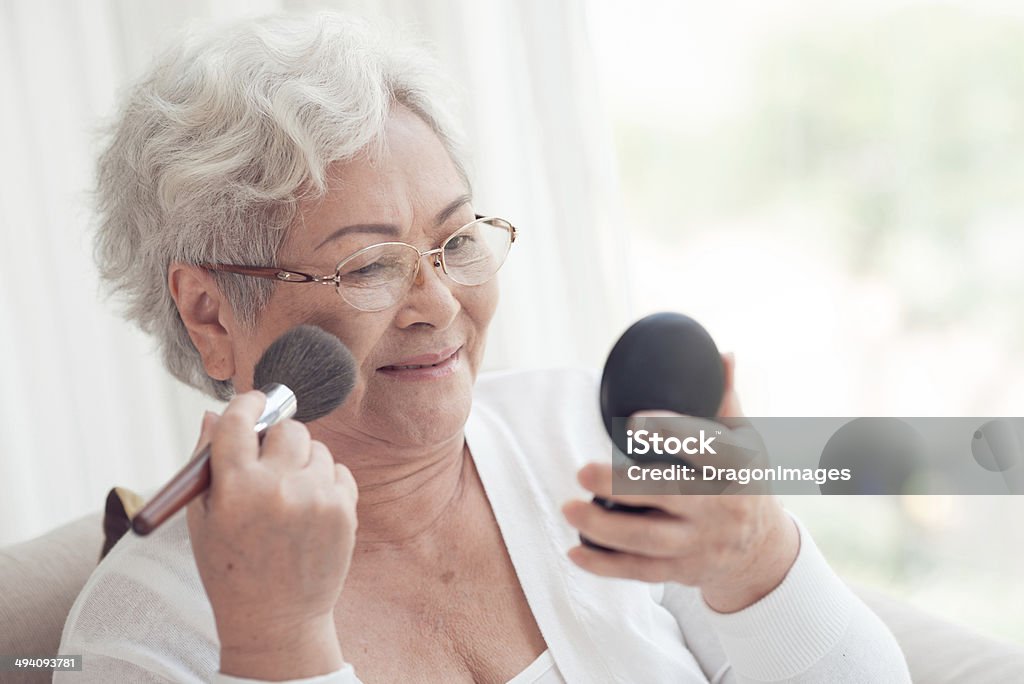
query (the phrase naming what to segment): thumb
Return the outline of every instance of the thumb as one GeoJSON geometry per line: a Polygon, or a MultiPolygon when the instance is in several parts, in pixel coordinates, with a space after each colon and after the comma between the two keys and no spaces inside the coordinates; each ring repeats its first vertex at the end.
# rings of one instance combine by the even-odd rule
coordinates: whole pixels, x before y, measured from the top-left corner
{"type": "Polygon", "coordinates": [[[213,430],[221,417],[217,414],[208,410],[203,413],[200,433],[195,447],[193,451],[193,456],[199,453],[212,439],[213,430]]]}
{"type": "Polygon", "coordinates": [[[736,358],[734,352],[729,352],[722,355],[723,368],[724,372],[724,388],[723,397],[717,415],[723,418],[735,418],[742,417],[743,413],[735,387],[735,376],[736,358]]]}

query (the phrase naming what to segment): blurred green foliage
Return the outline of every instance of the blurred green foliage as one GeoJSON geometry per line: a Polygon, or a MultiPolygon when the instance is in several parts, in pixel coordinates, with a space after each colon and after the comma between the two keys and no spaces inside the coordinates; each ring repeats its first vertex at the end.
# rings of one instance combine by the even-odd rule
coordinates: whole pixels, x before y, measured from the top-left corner
{"type": "MultiPolygon", "coordinates": [[[[970,234],[1011,225],[1024,232],[1024,22],[979,14],[964,8],[919,5],[859,23],[814,25],[778,37],[757,51],[746,101],[734,114],[705,127],[690,126],[684,112],[677,118],[618,119],[616,133],[626,200],[656,238],[669,241],[732,217],[769,214],[785,206],[819,217],[815,238],[828,240],[853,275],[875,274],[899,282],[907,260],[929,260],[913,272],[942,280],[942,286],[934,289],[911,282],[901,284],[908,326],[938,327],[979,315],[977,301],[1000,310],[1024,300],[1024,252],[1018,256],[1019,273],[988,277],[985,255],[970,246],[970,234]],[[927,245],[926,251],[914,253],[914,245],[927,245]]],[[[1014,322],[1017,344],[1024,345],[1023,314],[1014,322]]],[[[800,235],[780,235],[780,239],[801,239],[800,235]]]]}

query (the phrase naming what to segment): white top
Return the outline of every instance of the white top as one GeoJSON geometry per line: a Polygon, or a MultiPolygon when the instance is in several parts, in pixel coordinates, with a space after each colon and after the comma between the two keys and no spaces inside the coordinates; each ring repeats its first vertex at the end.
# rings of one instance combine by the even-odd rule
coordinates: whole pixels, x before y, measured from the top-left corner
{"type": "MultiPolygon", "coordinates": [[[[558,509],[566,500],[588,496],[576,482],[576,471],[588,461],[610,459],[611,449],[597,406],[597,377],[589,371],[564,370],[489,374],[478,379],[471,415],[465,429],[466,439],[519,580],[549,650],[511,682],[546,684],[611,682],[657,684],[768,682],[902,684],[911,681],[901,651],[889,630],[831,570],[800,522],[801,547],[796,561],[781,585],[759,602],[737,613],[718,614],[706,606],[698,590],[673,583],[657,584],[597,577],[575,566],[565,554],[579,539],[558,509]]],[[[56,673],[53,681],[81,684],[115,681],[150,682],[252,682],[218,674],[219,651],[213,615],[194,564],[184,514],[179,514],[147,538],[126,534],[92,575],[68,615],[59,652],[84,654],[83,672],[56,673]]],[[[337,672],[301,680],[304,684],[361,684],[351,665],[337,672]]]]}
{"type": "Polygon", "coordinates": [[[506,684],[564,684],[565,680],[558,671],[553,659],[549,650],[545,650],[535,661],[506,684]]]}

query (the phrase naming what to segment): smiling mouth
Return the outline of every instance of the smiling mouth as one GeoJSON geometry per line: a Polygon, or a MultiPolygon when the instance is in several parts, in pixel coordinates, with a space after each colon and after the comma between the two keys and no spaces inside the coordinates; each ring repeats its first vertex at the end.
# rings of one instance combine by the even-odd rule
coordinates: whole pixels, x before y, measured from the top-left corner
{"type": "Polygon", "coordinates": [[[431,367],[435,367],[443,363],[448,360],[446,358],[445,361],[440,362],[436,364],[418,365],[390,366],[386,366],[381,369],[385,370],[411,370],[431,367]]]}
{"type": "Polygon", "coordinates": [[[452,351],[443,358],[436,362],[432,363],[410,364],[400,364],[384,366],[378,369],[384,371],[400,371],[415,370],[429,368],[434,368],[447,365],[456,357],[461,350],[461,346],[452,351]]]}

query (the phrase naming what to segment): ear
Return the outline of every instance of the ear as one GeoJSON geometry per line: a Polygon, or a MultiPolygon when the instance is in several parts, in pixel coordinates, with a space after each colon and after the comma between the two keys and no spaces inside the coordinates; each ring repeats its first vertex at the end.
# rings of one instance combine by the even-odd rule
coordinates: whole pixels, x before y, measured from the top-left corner
{"type": "Polygon", "coordinates": [[[200,354],[207,374],[216,380],[228,380],[235,374],[235,362],[231,331],[235,328],[232,310],[210,273],[201,267],[172,261],[168,271],[168,282],[171,295],[192,342],[200,354]]]}

